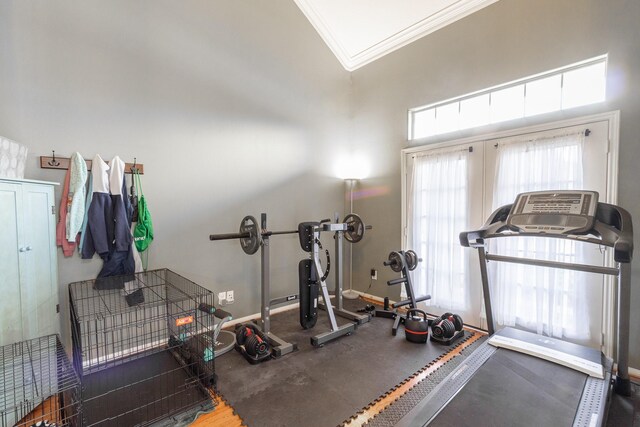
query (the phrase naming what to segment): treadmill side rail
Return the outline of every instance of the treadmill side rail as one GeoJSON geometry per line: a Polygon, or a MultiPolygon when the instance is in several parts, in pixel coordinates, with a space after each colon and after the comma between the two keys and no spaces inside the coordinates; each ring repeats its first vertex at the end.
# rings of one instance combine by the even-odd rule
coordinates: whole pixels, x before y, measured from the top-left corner
{"type": "Polygon", "coordinates": [[[592,377],[588,377],[583,390],[583,394],[574,421],[573,427],[585,427],[600,426],[604,425],[608,408],[608,402],[612,385],[612,375],[613,361],[607,357],[605,364],[605,374],[602,380],[592,377]]]}

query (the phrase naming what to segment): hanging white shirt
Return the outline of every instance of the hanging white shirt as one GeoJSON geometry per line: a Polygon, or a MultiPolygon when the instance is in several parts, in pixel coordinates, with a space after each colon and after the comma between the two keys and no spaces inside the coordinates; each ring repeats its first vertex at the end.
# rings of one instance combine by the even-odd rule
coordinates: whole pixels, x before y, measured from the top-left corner
{"type": "Polygon", "coordinates": [[[110,166],[97,154],[92,161],[92,183],[93,193],[109,193],[109,172],[110,166]]]}
{"type": "Polygon", "coordinates": [[[115,156],[109,163],[110,170],[109,171],[109,181],[110,191],[112,195],[122,195],[123,181],[124,180],[125,162],[121,160],[119,156],[115,156]]]}

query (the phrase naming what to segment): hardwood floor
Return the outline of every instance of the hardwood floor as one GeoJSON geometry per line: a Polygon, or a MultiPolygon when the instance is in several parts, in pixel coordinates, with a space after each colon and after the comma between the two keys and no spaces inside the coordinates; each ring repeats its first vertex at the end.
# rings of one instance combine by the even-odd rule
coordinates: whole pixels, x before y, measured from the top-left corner
{"type": "Polygon", "coordinates": [[[22,427],[24,426],[29,427],[41,421],[47,421],[50,423],[60,424],[61,422],[59,415],[59,404],[57,396],[52,396],[39,405],[17,424],[15,426],[22,427]]]}
{"type": "Polygon", "coordinates": [[[240,417],[235,412],[232,406],[229,405],[221,396],[213,394],[212,398],[216,407],[214,411],[210,413],[200,415],[191,425],[191,427],[234,427],[245,426],[240,417]]]}

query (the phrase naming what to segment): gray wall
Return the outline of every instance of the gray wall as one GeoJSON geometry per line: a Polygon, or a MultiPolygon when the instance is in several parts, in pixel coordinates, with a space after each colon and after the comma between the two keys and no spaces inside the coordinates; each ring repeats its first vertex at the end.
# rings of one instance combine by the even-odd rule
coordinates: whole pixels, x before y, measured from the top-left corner
{"type": "MultiPolygon", "coordinates": [[[[372,173],[358,184],[355,211],[376,228],[354,248],[354,288],[397,299],[397,290],[384,284],[393,274],[381,264],[390,250],[400,247],[400,149],[407,147],[406,109],[452,97],[608,52],[610,60],[607,104],[534,119],[526,124],[617,109],[621,110],[619,202],[640,218],[639,196],[633,189],[635,163],[640,157],[638,116],[640,112],[640,34],[635,21],[640,14],[639,1],[559,0],[504,0],[349,74],[345,72],[292,1],[130,1],[42,2],[19,0],[0,2],[0,135],[25,143],[30,149],[27,177],[62,182],[64,172],[39,169],[36,157],[55,151],[66,156],[77,150],[89,159],[99,152],[106,160],[117,154],[129,162],[135,157],[145,165],[144,185],[158,235],[150,251],[150,268],[167,267],[215,291],[235,289],[237,302],[229,308],[239,317],[259,311],[259,255],[245,256],[236,241],[209,243],[208,233],[234,231],[243,215],[267,212],[271,229],[290,229],[299,221],[328,216],[343,209],[343,184],[335,175],[333,154],[364,153],[372,173]],[[378,268],[380,278],[369,287],[369,268],[378,268]]],[[[272,282],[276,296],[297,288],[296,263],[303,256],[293,235],[272,238],[272,282]]],[[[59,277],[64,296],[68,282],[94,277],[102,264],[97,260],[66,259],[59,253],[59,277]]],[[[640,310],[633,311],[632,365],[640,368],[640,310]]],[[[633,291],[632,306],[640,304],[640,292],[633,291]]],[[[638,261],[633,266],[634,277],[640,274],[638,261]]]]}
{"type": "MultiPolygon", "coordinates": [[[[329,153],[340,153],[345,147],[349,110],[349,76],[292,1],[90,1],[80,2],[59,0],[48,2],[18,0],[0,2],[0,134],[25,144],[30,148],[26,178],[63,182],[64,171],[39,169],[37,156],[55,153],[66,156],[77,150],[87,159],[99,153],[106,161],[116,155],[145,164],[143,183],[157,234],[149,254],[149,268],[169,268],[214,291],[234,290],[236,302],[227,308],[237,317],[259,312],[260,254],[249,257],[241,251],[238,241],[209,242],[209,233],[236,232],[243,216],[268,213],[270,229],[295,229],[298,222],[343,212],[343,182],[336,177],[329,153]]],[[[295,236],[272,237],[272,283],[274,297],[297,291],[297,262],[304,257],[295,236]]],[[[77,255],[66,259],[59,251],[59,276],[62,302],[66,302],[68,282],[94,278],[103,263],[98,259],[83,261],[77,255]]]]}
{"type": "MultiPolygon", "coordinates": [[[[401,197],[400,190],[400,149],[407,147],[407,109],[453,97],[609,52],[608,100],[605,104],[561,114],[548,115],[531,120],[527,124],[614,110],[621,110],[620,148],[619,203],[630,211],[635,218],[640,218],[640,198],[636,185],[640,147],[638,143],[640,104],[640,32],[637,22],[640,12],[640,1],[565,0],[502,0],[437,32],[352,73],[355,117],[352,131],[356,149],[366,147],[374,174],[359,184],[361,189],[377,189],[381,196],[362,198],[356,202],[356,211],[376,227],[375,234],[355,256],[354,273],[355,288],[362,291],[368,287],[370,267],[379,266],[382,273],[369,292],[397,298],[399,291],[383,283],[391,277],[390,271],[381,266],[389,251],[400,246],[401,197]]],[[[635,288],[632,295],[632,318],[631,365],[640,368],[640,290],[635,288]]],[[[633,284],[637,285],[640,275],[640,262],[636,260],[633,264],[633,284]]],[[[463,137],[472,134],[459,132],[433,141],[463,137]]],[[[489,127],[475,132],[486,133],[507,127],[489,127]]]]}

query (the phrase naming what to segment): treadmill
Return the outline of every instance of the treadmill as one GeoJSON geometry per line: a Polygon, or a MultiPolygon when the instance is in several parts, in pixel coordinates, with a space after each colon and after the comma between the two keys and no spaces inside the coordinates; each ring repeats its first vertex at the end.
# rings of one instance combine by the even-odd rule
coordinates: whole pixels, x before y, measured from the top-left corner
{"type": "Polygon", "coordinates": [[[460,241],[463,246],[474,248],[478,251],[489,337],[397,422],[397,426],[584,426],[595,427],[605,424],[611,391],[628,397],[631,392],[628,370],[630,295],[630,266],[633,250],[633,237],[631,215],[619,206],[598,202],[598,192],[572,190],[532,192],[519,194],[514,203],[498,208],[480,229],[460,233],[460,241]],[[599,350],[508,327],[495,331],[487,266],[488,261],[515,263],[617,276],[617,374],[613,376],[613,360],[604,356],[599,350]],[[486,241],[495,238],[508,238],[514,236],[534,236],[540,238],[558,238],[590,243],[613,248],[615,267],[609,267],[489,254],[486,249],[486,241]]]}

